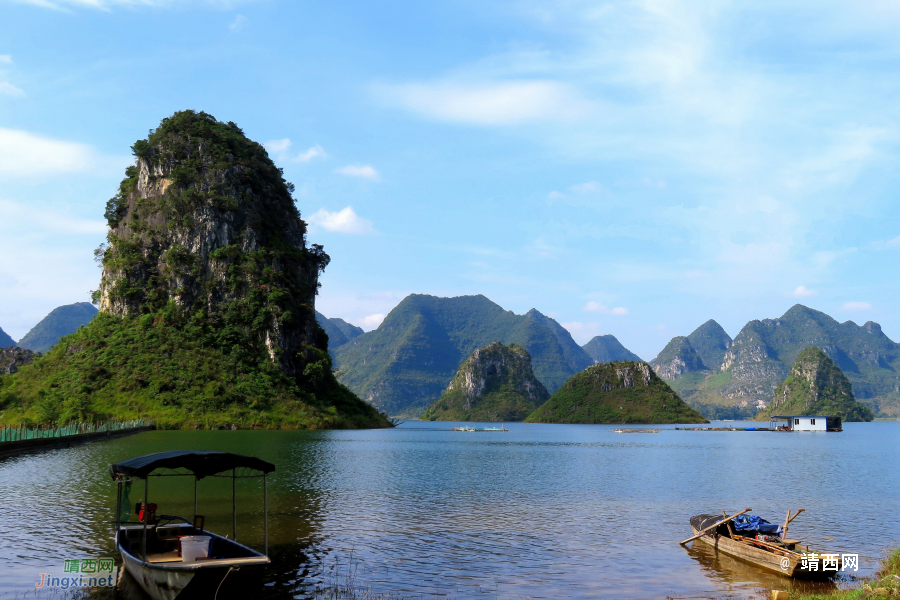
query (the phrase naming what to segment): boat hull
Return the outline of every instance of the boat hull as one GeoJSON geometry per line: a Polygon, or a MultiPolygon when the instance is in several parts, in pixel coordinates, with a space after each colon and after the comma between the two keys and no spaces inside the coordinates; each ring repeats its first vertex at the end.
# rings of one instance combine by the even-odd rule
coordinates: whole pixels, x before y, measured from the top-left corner
{"type": "MultiPolygon", "coordinates": [[[[836,573],[831,571],[810,571],[803,568],[801,557],[795,554],[785,553],[778,554],[757,548],[748,544],[735,541],[726,536],[708,533],[698,538],[698,540],[724,553],[772,572],[789,578],[812,579],[827,579],[836,573]]],[[[801,552],[809,551],[809,548],[799,546],[796,551],[801,552]]],[[[692,526],[692,530],[695,536],[699,533],[698,529],[692,526]]],[[[839,562],[838,568],[842,567],[839,562]]]]}
{"type": "MultiPolygon", "coordinates": [[[[243,558],[212,560],[201,560],[187,563],[179,562],[156,563],[143,561],[118,544],[124,567],[144,592],[154,600],[219,600],[251,598],[255,596],[261,586],[265,568],[269,561],[264,555],[243,558]]],[[[215,537],[219,537],[206,531],[206,534],[215,537]]]]}

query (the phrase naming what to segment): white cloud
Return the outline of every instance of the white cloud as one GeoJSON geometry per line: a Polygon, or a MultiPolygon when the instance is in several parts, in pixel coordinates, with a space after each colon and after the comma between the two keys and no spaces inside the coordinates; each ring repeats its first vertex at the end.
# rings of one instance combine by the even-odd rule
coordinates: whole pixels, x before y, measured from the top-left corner
{"type": "Polygon", "coordinates": [[[363,318],[363,327],[371,330],[378,327],[383,321],[386,315],[379,313],[375,313],[367,316],[363,318]]]}
{"type": "Polygon", "coordinates": [[[233,21],[229,24],[229,28],[233,31],[240,31],[243,27],[244,23],[248,20],[242,15],[237,15],[233,21]]]}
{"type": "Polygon", "coordinates": [[[0,55],[0,64],[3,64],[12,65],[13,63],[11,55],[0,55]]]}
{"type": "Polygon", "coordinates": [[[842,310],[849,311],[862,311],[871,309],[871,304],[867,302],[861,301],[850,301],[844,303],[841,307],[842,310]]]}
{"type": "Polygon", "coordinates": [[[447,81],[423,84],[410,84],[378,87],[375,92],[387,102],[435,119],[483,125],[506,125],[538,120],[567,120],[581,116],[587,111],[587,105],[567,84],[546,80],[515,80],[509,81],[476,83],[447,81]]]}
{"type": "Polygon", "coordinates": [[[353,177],[365,178],[374,181],[378,181],[380,176],[376,169],[369,165],[364,165],[358,166],[353,165],[349,165],[336,169],[334,172],[353,177]]]}
{"type": "Polygon", "coordinates": [[[591,181],[584,183],[570,186],[570,190],[576,193],[584,194],[598,192],[601,188],[600,184],[595,181],[591,181]]]}
{"type": "Polygon", "coordinates": [[[319,145],[315,145],[299,155],[293,159],[296,162],[308,162],[314,158],[319,157],[323,157],[327,156],[323,148],[319,145]]]}
{"type": "Polygon", "coordinates": [[[0,128],[0,175],[13,176],[44,176],[59,173],[85,172],[108,166],[111,160],[119,163],[118,159],[101,156],[90,146],[79,143],[56,140],[33,134],[26,131],[0,128]]]}
{"type": "Polygon", "coordinates": [[[25,92],[21,89],[13,85],[6,81],[0,81],[0,95],[5,95],[15,97],[21,97],[25,96],[25,92]]]}
{"type": "MultiPolygon", "coordinates": [[[[92,8],[107,11],[116,6],[134,7],[139,6],[145,6],[155,8],[164,8],[188,3],[183,0],[16,0],[19,2],[45,8],[68,11],[69,7],[76,8],[92,8]]],[[[240,0],[196,0],[193,4],[207,5],[222,8],[228,8],[243,2],[240,0]]]]}
{"type": "Polygon", "coordinates": [[[548,195],[548,199],[555,200],[560,199],[566,197],[561,193],[557,191],[551,191],[548,195]]]}
{"type": "Polygon", "coordinates": [[[608,307],[600,303],[593,301],[588,301],[583,308],[583,310],[589,312],[596,312],[601,314],[622,315],[628,315],[628,310],[624,307],[613,307],[615,308],[608,307]]]}
{"type": "Polygon", "coordinates": [[[809,289],[802,285],[795,288],[792,292],[787,295],[798,298],[810,297],[818,295],[817,291],[809,289]]]}
{"type": "Polygon", "coordinates": [[[107,224],[105,220],[85,219],[74,217],[54,207],[37,205],[29,205],[9,200],[0,199],[0,213],[3,217],[0,226],[0,231],[7,230],[6,233],[39,232],[51,234],[104,236],[107,231],[107,224]]]}
{"type": "Polygon", "coordinates": [[[285,160],[304,163],[308,162],[314,158],[328,156],[320,145],[313,146],[304,152],[294,157],[288,156],[288,151],[292,145],[292,141],[288,138],[271,140],[263,144],[269,153],[277,156],[279,160],[285,160]]]}
{"type": "Polygon", "coordinates": [[[278,154],[286,152],[292,144],[291,140],[288,138],[267,141],[263,145],[269,153],[278,154]]]}
{"type": "Polygon", "coordinates": [[[316,228],[320,228],[333,232],[353,234],[371,234],[375,232],[371,222],[358,216],[352,208],[349,206],[339,211],[333,212],[328,211],[324,208],[319,210],[308,218],[309,224],[316,228]]]}

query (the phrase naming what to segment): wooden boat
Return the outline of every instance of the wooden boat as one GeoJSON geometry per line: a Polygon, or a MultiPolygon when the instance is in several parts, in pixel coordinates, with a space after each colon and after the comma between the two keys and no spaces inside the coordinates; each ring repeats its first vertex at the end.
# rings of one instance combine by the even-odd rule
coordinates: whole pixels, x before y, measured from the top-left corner
{"type": "Polygon", "coordinates": [[[110,466],[110,474],[117,483],[117,501],[115,539],[125,568],[143,590],[155,600],[250,598],[258,593],[265,567],[270,561],[268,557],[267,500],[266,475],[275,470],[274,465],[258,458],[223,452],[195,451],[169,451],[133,458],[110,466]],[[234,491],[236,479],[262,476],[264,483],[265,554],[236,542],[237,525],[234,491]],[[197,482],[204,477],[228,477],[232,479],[233,503],[233,528],[231,539],[205,530],[205,518],[197,513],[197,482]],[[193,521],[181,516],[156,515],[156,505],[149,503],[149,481],[149,477],[194,476],[194,508],[193,521]],[[143,480],[144,502],[132,507],[128,495],[133,483],[143,480]],[[132,508],[137,512],[137,521],[129,521],[132,508]],[[195,550],[201,555],[194,558],[195,550]]]}
{"type": "MultiPolygon", "coordinates": [[[[825,553],[812,549],[808,546],[801,545],[800,540],[784,539],[778,536],[765,536],[770,539],[756,539],[756,536],[739,534],[732,529],[729,523],[724,522],[696,539],[731,556],[786,577],[808,579],[824,579],[832,577],[843,567],[840,554],[828,554],[836,559],[832,569],[823,570],[822,557],[825,553]],[[816,554],[818,562],[817,570],[811,570],[803,554],[816,554]]],[[[702,514],[690,518],[690,524],[695,536],[703,530],[723,519],[721,515],[702,514]]]]}

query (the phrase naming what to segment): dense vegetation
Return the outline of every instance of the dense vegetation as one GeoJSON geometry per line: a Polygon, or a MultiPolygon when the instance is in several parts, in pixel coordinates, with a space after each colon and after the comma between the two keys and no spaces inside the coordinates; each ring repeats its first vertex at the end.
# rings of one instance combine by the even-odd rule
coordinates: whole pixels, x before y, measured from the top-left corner
{"type": "Polygon", "coordinates": [[[60,423],[68,420],[154,418],[163,426],[184,427],[231,423],[251,427],[339,427],[388,426],[388,420],[335,380],[327,350],[328,337],[315,321],[314,302],[320,273],[330,260],[319,245],[306,246],[306,228],[290,194],[293,189],[259,143],[248,140],[234,123],[221,123],[208,114],[183,111],[163,120],[158,129],[132,147],[136,160],[107,206],[108,241],[94,253],[104,268],[100,288],[94,295],[102,313],[32,365],[3,380],[0,402],[3,422],[60,423]]]}
{"type": "Polygon", "coordinates": [[[90,322],[98,312],[94,306],[87,302],[83,302],[57,307],[39,322],[18,342],[18,346],[37,352],[47,352],[63,336],[74,332],[81,326],[90,322]]]}
{"type": "Polygon", "coordinates": [[[530,356],[524,347],[513,343],[508,346],[495,342],[473,352],[460,367],[444,394],[428,408],[422,416],[422,420],[502,422],[522,421],[536,408],[545,402],[550,396],[546,389],[534,376],[530,356]]]}
{"type": "Polygon", "coordinates": [[[685,404],[678,396],[646,363],[625,361],[596,364],[577,374],[556,391],[550,399],[527,418],[525,422],[594,424],[599,423],[632,424],[673,423],[705,423],[703,416],[685,404]]]}
{"type": "Polygon", "coordinates": [[[850,382],[828,356],[818,348],[808,347],[799,354],[789,376],[776,388],[773,400],[768,409],[759,414],[759,419],[765,419],[772,414],[840,416],[843,421],[869,421],[873,419],[872,411],[867,407],[855,401],[850,382]]]}
{"type": "Polygon", "coordinates": [[[739,401],[747,408],[769,402],[777,385],[788,376],[792,365],[802,350],[811,346],[823,349],[851,382],[855,397],[882,417],[900,416],[900,346],[888,338],[877,323],[868,322],[861,326],[850,321],[839,323],[826,314],[798,304],[792,307],[781,318],[749,321],[732,342],[715,322],[708,322],[686,338],[701,357],[706,370],[697,375],[689,372],[682,375],[671,384],[689,402],[696,406],[711,405],[731,407],[739,401]]]}
{"type": "Polygon", "coordinates": [[[619,361],[641,361],[642,359],[626,348],[611,334],[596,336],[582,347],[589,356],[597,363],[601,363],[619,361]]]}
{"type": "Polygon", "coordinates": [[[476,349],[495,341],[505,344],[516,343],[526,348],[532,359],[534,373],[548,390],[555,390],[573,375],[594,362],[574,341],[569,333],[556,322],[533,309],[523,316],[503,309],[482,295],[445,298],[415,294],[409,296],[394,308],[377,329],[357,337],[335,350],[337,365],[342,373],[341,381],[362,397],[394,416],[417,417],[441,395],[466,357],[476,349]]]}

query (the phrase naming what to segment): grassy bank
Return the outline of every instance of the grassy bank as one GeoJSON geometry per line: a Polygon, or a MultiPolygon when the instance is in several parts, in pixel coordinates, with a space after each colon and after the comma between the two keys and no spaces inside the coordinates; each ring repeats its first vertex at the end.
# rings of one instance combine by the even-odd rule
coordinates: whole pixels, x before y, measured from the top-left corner
{"type": "Polygon", "coordinates": [[[808,594],[799,594],[791,593],[791,600],[857,600],[883,598],[900,598],[900,546],[892,550],[882,562],[880,569],[872,578],[861,580],[852,588],[844,590],[837,590],[826,593],[808,594]]]}
{"type": "Polygon", "coordinates": [[[187,315],[171,306],[152,314],[123,318],[101,313],[90,324],[63,338],[52,350],[15,374],[0,377],[0,423],[8,425],[55,425],[78,421],[154,419],[157,427],[185,429],[229,427],[234,424],[241,428],[348,428],[389,426],[387,418],[333,379],[330,356],[325,351],[311,349],[319,360],[310,363],[303,376],[295,380],[286,376],[261,352],[254,350],[243,333],[203,314],[187,315]]]}

